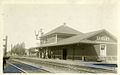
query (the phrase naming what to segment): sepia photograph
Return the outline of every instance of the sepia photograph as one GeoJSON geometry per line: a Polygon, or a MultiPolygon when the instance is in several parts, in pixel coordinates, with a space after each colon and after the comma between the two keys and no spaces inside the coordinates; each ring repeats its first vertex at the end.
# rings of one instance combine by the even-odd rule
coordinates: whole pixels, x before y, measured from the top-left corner
{"type": "Polygon", "coordinates": [[[84,0],[79,2],[71,0],[70,1],[70,2],[61,3],[61,2],[54,3],[49,2],[37,3],[14,3],[16,2],[10,3],[3,3],[2,7],[3,33],[2,38],[3,46],[2,50],[3,58],[2,56],[3,67],[1,67],[3,70],[3,74],[22,73],[26,74],[27,73],[31,73],[29,74],[35,73],[39,74],[44,73],[56,73],[69,73],[76,74],[74,73],[83,74],[88,74],[86,73],[93,74],[117,74],[118,72],[118,39],[119,31],[118,33],[119,28],[117,22],[118,17],[117,10],[118,6],[117,5],[118,1],[116,0],[115,1],[109,0],[94,0],[97,2],[91,1],[86,2],[88,1],[83,2],[84,0]]]}

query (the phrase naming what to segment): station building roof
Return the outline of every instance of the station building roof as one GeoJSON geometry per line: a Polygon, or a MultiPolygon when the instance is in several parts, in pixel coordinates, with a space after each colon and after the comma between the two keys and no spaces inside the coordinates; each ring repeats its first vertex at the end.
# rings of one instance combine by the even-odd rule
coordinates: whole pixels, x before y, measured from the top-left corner
{"type": "Polygon", "coordinates": [[[57,33],[70,34],[75,34],[75,35],[79,34],[83,34],[83,33],[76,30],[72,28],[67,26],[68,25],[63,25],[61,26],[60,26],[47,33],[42,36],[42,37],[53,34],[57,33]]]}
{"type": "Polygon", "coordinates": [[[112,38],[116,41],[117,41],[117,38],[115,37],[107,31],[104,29],[102,29],[100,30],[87,33],[84,33],[83,35],[83,33],[79,35],[79,34],[75,36],[73,36],[69,38],[67,38],[57,42],[58,43],[49,44],[45,44],[41,45],[38,47],[36,48],[43,47],[47,47],[54,46],[67,45],[79,43],[91,43],[95,44],[104,43],[109,43],[111,42],[107,42],[93,41],[87,39],[103,32],[110,36],[112,38]]]}
{"type": "MultiPolygon", "coordinates": [[[[91,37],[92,37],[100,33],[104,32],[114,39],[116,41],[117,41],[116,38],[117,37],[115,37],[105,30],[103,29],[101,30],[95,31],[83,34],[84,35],[80,35],[69,37],[71,38],[64,39],[59,42],[58,41],[58,45],[64,45],[78,43],[100,43],[100,41],[92,41],[87,39],[91,37]]],[[[109,43],[111,42],[106,42],[109,43]]],[[[104,43],[105,43],[105,42],[104,41],[104,43]]]]}

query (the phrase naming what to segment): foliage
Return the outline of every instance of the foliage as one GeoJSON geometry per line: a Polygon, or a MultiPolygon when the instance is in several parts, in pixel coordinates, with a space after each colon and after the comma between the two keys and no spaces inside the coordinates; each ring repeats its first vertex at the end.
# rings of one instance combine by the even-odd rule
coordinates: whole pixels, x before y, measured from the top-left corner
{"type": "Polygon", "coordinates": [[[25,55],[25,43],[24,42],[22,43],[19,44],[19,43],[15,45],[14,46],[11,50],[11,53],[14,54],[21,55],[25,55]]]}

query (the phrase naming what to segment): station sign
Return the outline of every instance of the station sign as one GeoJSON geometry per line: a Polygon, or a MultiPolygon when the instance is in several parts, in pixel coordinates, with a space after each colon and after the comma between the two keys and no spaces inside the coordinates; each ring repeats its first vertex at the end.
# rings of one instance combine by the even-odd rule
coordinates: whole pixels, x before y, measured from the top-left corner
{"type": "Polygon", "coordinates": [[[109,41],[111,39],[107,36],[97,36],[96,40],[103,41],[109,41]]]}

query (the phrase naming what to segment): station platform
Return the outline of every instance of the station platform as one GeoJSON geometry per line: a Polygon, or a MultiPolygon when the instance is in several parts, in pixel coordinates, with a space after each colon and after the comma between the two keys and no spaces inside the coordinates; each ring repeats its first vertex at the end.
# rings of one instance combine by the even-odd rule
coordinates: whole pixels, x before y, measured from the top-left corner
{"type": "MultiPolygon", "coordinates": [[[[110,70],[115,71],[117,71],[117,64],[111,64],[103,62],[87,62],[79,60],[68,60],[54,59],[45,59],[34,57],[18,57],[21,58],[31,59],[38,60],[45,61],[59,63],[64,64],[75,65],[84,66],[94,68],[98,68],[110,70]]],[[[16,58],[17,58],[17,57],[16,56],[16,58]]]]}

